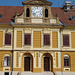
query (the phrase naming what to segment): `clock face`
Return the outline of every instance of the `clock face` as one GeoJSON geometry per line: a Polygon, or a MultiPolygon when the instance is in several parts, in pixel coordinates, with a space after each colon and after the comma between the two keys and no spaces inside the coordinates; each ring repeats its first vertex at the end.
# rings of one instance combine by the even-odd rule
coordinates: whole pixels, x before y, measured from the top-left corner
{"type": "Polygon", "coordinates": [[[34,7],[32,10],[32,15],[35,17],[41,17],[43,13],[43,11],[41,7],[34,7]]]}

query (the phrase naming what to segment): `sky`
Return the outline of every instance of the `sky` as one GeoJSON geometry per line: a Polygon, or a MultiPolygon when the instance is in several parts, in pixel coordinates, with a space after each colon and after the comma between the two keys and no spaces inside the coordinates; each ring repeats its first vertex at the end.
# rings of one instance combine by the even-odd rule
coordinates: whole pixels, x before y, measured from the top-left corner
{"type": "MultiPolygon", "coordinates": [[[[22,3],[22,2],[26,0],[0,0],[0,6],[23,6],[22,3]]],[[[62,7],[64,3],[64,1],[72,1],[73,3],[73,0],[46,0],[52,2],[52,4],[53,2],[52,7],[62,7]]],[[[74,4],[75,4],[75,0],[74,0],[74,4]]]]}

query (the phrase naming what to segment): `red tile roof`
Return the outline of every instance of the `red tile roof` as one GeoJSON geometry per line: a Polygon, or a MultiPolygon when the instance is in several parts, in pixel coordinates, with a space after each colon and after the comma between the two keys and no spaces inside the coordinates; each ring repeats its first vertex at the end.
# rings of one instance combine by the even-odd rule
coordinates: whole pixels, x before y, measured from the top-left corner
{"type": "MultiPolygon", "coordinates": [[[[3,18],[0,18],[0,23],[11,23],[11,20],[17,11],[19,14],[23,13],[23,6],[0,6],[0,14],[4,15],[3,16],[3,18]]],[[[74,8],[70,11],[69,12],[65,12],[62,8],[56,7],[51,7],[52,12],[53,16],[57,16],[55,15],[58,14],[58,16],[61,22],[66,25],[75,25],[75,20],[70,20],[68,19],[72,16],[75,16],[75,8],[74,8]]]]}
{"type": "Polygon", "coordinates": [[[0,6],[0,14],[4,15],[3,16],[3,18],[0,18],[0,23],[10,23],[12,18],[15,14],[17,11],[20,15],[23,11],[23,7],[21,6],[0,6]]]}
{"type": "Polygon", "coordinates": [[[72,16],[75,16],[75,8],[74,8],[67,12],[64,11],[63,8],[56,7],[52,7],[51,10],[52,10],[52,14],[55,16],[57,13],[58,15],[58,16],[61,22],[66,25],[75,25],[75,20],[70,20],[71,15],[72,16]]]}

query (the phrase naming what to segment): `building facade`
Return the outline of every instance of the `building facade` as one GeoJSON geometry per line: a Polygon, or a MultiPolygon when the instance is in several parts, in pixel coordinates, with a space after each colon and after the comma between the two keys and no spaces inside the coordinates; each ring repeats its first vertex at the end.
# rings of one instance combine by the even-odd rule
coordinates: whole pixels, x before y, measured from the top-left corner
{"type": "Polygon", "coordinates": [[[23,75],[28,74],[28,75],[32,74],[36,75],[37,74],[42,75],[40,74],[49,75],[75,75],[75,12],[75,8],[66,8],[67,5],[64,6],[64,8],[55,7],[51,7],[52,3],[48,1],[44,0],[29,0],[22,2],[23,6],[24,7],[12,6],[0,6],[0,75],[23,75]]]}

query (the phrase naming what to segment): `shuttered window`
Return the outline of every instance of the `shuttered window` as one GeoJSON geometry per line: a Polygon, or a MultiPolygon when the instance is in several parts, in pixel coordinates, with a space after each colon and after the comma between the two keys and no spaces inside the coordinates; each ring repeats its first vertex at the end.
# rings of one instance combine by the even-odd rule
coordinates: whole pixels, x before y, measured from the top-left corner
{"type": "Polygon", "coordinates": [[[25,34],[24,37],[24,45],[31,45],[31,34],[25,34]]]}
{"type": "Polygon", "coordinates": [[[5,36],[5,45],[11,45],[11,34],[6,33],[5,36]]]}
{"type": "Polygon", "coordinates": [[[64,34],[63,37],[63,46],[69,46],[69,35],[68,34],[64,34]]]}
{"type": "Polygon", "coordinates": [[[44,34],[44,45],[50,45],[50,35],[48,34],[44,34]]]}

